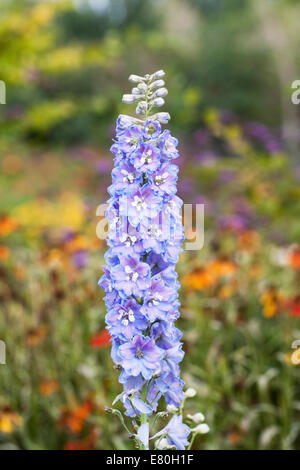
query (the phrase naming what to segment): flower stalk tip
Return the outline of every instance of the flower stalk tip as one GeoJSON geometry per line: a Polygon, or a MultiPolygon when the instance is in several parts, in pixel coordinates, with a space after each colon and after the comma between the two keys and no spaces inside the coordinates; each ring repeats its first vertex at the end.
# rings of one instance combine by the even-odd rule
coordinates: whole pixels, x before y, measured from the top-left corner
{"type": "Polygon", "coordinates": [[[170,117],[169,113],[159,113],[151,116],[152,108],[164,106],[165,102],[164,97],[168,94],[168,90],[165,87],[165,83],[162,79],[165,75],[164,70],[160,70],[151,75],[148,74],[144,76],[130,75],[129,81],[135,84],[131,91],[131,94],[124,94],[121,101],[126,104],[130,104],[137,103],[136,110],[136,114],[140,117],[142,121],[149,118],[156,119],[163,124],[165,124],[169,121],[170,117]]]}

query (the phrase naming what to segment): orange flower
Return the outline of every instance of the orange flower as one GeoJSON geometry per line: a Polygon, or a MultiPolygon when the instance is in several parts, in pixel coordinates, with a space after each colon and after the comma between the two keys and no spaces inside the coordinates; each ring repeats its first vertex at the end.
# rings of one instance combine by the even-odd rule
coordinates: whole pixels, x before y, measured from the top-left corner
{"type": "Polygon", "coordinates": [[[240,442],[243,438],[244,437],[242,433],[237,431],[233,431],[229,433],[228,436],[229,443],[233,446],[235,446],[240,443],[240,442]]]}
{"type": "Polygon", "coordinates": [[[58,390],[59,388],[59,384],[57,381],[51,380],[44,380],[40,382],[39,387],[40,393],[45,396],[48,396],[52,394],[58,390]]]}
{"type": "Polygon", "coordinates": [[[41,325],[37,327],[29,329],[26,334],[26,339],[27,345],[31,347],[35,347],[41,343],[44,339],[46,335],[48,332],[48,327],[45,325],[41,325]]]}
{"type": "Polygon", "coordinates": [[[14,269],[14,274],[17,280],[21,281],[25,278],[26,272],[24,268],[20,265],[16,265],[14,269]]]}
{"type": "Polygon", "coordinates": [[[183,283],[188,289],[197,290],[203,290],[213,286],[216,282],[216,278],[214,274],[208,271],[204,268],[203,268],[195,270],[191,273],[186,275],[183,279],[183,283]]]}
{"type": "Polygon", "coordinates": [[[300,269],[300,249],[298,248],[297,248],[292,251],[291,252],[289,256],[289,264],[292,268],[296,269],[300,269]]]}
{"type": "Polygon", "coordinates": [[[86,438],[68,441],[64,447],[65,450],[91,450],[95,448],[96,441],[99,435],[99,432],[97,428],[92,428],[92,429],[89,434],[86,438]]]}
{"type": "Polygon", "coordinates": [[[18,226],[18,224],[16,220],[11,217],[3,215],[0,219],[0,236],[6,236],[8,235],[15,230],[18,226]]]}
{"type": "Polygon", "coordinates": [[[3,245],[0,245],[0,260],[4,260],[3,261],[7,259],[10,255],[10,249],[7,247],[3,245]]]}
{"type": "Polygon", "coordinates": [[[259,235],[256,231],[252,230],[248,230],[241,233],[238,238],[238,245],[240,249],[246,251],[250,252],[254,252],[259,248],[260,244],[260,239],[259,235]]]}
{"type": "Polygon", "coordinates": [[[233,295],[236,291],[238,287],[238,284],[236,280],[229,282],[229,283],[222,286],[221,287],[219,291],[219,297],[222,299],[227,299],[233,296],[233,295]]]}
{"type": "Polygon", "coordinates": [[[87,399],[79,407],[65,408],[62,412],[60,422],[63,426],[67,428],[74,434],[80,433],[83,427],[84,423],[90,414],[94,406],[91,400],[87,399]]]}
{"type": "Polygon", "coordinates": [[[232,276],[235,272],[236,271],[236,267],[235,263],[229,260],[225,259],[221,259],[217,260],[213,260],[207,263],[206,265],[206,269],[211,272],[214,276],[219,277],[228,277],[232,276]]]}
{"type": "Polygon", "coordinates": [[[77,235],[66,243],[65,245],[66,249],[67,252],[72,253],[76,253],[74,252],[85,250],[89,248],[89,243],[87,238],[81,235],[77,235]]]}
{"type": "Polygon", "coordinates": [[[99,348],[108,346],[109,345],[111,341],[111,337],[109,333],[106,329],[104,329],[92,337],[90,341],[90,345],[95,348],[99,348]]]}
{"type": "Polygon", "coordinates": [[[23,421],[21,416],[14,412],[9,406],[5,406],[5,407],[0,408],[0,432],[5,433],[12,433],[16,427],[21,426],[23,421]]]}
{"type": "Polygon", "coordinates": [[[275,316],[278,312],[279,303],[278,302],[278,295],[276,289],[272,287],[270,287],[262,294],[260,299],[263,307],[263,315],[267,318],[271,318],[275,316]]]}

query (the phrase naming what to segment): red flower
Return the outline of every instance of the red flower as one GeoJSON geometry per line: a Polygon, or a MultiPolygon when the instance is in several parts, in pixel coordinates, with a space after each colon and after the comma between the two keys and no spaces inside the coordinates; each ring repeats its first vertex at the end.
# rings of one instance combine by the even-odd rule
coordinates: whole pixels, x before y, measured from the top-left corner
{"type": "Polygon", "coordinates": [[[295,301],[291,307],[290,312],[291,316],[296,317],[300,317],[300,300],[297,301],[299,302],[295,301]]]}
{"type": "Polygon", "coordinates": [[[92,337],[90,341],[90,345],[95,348],[99,348],[108,346],[110,344],[111,338],[110,334],[109,333],[106,329],[104,329],[92,337]]]}
{"type": "Polygon", "coordinates": [[[289,262],[290,266],[294,268],[295,269],[300,269],[300,249],[298,248],[297,248],[290,253],[289,262]]]}
{"type": "Polygon", "coordinates": [[[82,430],[85,422],[88,418],[92,411],[93,407],[93,403],[90,399],[86,399],[81,405],[70,408],[71,407],[67,407],[63,409],[60,419],[60,423],[63,427],[67,428],[74,434],[79,434],[82,430]]]}
{"type": "Polygon", "coordinates": [[[300,296],[296,296],[296,297],[290,299],[286,299],[282,304],[283,308],[287,310],[291,317],[300,317],[300,296]]]}
{"type": "Polygon", "coordinates": [[[93,428],[87,437],[82,439],[79,439],[68,441],[64,447],[65,450],[90,450],[94,449],[96,442],[97,439],[99,435],[99,431],[95,428],[93,428]]]}

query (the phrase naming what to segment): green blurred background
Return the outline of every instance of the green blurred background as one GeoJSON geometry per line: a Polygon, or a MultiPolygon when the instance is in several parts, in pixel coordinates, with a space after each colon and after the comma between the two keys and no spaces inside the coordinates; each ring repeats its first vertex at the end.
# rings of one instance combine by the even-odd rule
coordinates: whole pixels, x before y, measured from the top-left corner
{"type": "Polygon", "coordinates": [[[0,365],[0,448],[29,449],[129,449],[133,447],[117,421],[106,415],[103,406],[109,406],[120,389],[110,356],[109,340],[104,328],[105,309],[98,283],[106,245],[96,238],[96,206],[106,200],[113,160],[109,150],[114,133],[114,123],[119,113],[130,113],[130,107],[121,104],[121,95],[129,91],[128,77],[131,73],[143,75],[164,68],[169,92],[164,110],[171,112],[170,131],[180,139],[180,174],[178,190],[185,203],[203,203],[205,207],[205,246],[200,252],[183,252],[178,267],[182,288],[182,317],[177,323],[184,333],[183,378],[198,391],[195,399],[187,401],[187,412],[203,412],[211,432],[194,440],[193,449],[300,449],[299,349],[291,346],[300,337],[299,158],[299,106],[291,104],[292,82],[300,77],[299,0],[78,0],[58,1],[2,0],[0,8],[0,79],[6,83],[6,105],[0,105],[0,337],[7,345],[6,365],[0,365]]]}

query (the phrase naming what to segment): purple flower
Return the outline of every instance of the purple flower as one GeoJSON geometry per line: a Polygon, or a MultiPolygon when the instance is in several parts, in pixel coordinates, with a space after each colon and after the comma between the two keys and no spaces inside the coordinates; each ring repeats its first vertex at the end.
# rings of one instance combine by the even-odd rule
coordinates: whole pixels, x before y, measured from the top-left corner
{"type": "Polygon", "coordinates": [[[113,183],[109,188],[109,192],[113,197],[116,193],[120,193],[123,191],[132,191],[137,190],[138,186],[141,182],[142,179],[140,174],[138,174],[133,166],[130,163],[124,162],[117,167],[113,169],[112,173],[112,177],[113,183]]]}
{"type": "Polygon", "coordinates": [[[157,319],[165,319],[167,314],[171,309],[170,303],[169,303],[173,296],[177,297],[177,293],[175,295],[173,289],[166,286],[160,275],[156,275],[155,277],[152,277],[150,285],[144,300],[144,304],[141,310],[149,320],[151,323],[157,319]]]}
{"type": "Polygon", "coordinates": [[[138,257],[130,256],[120,257],[120,263],[112,268],[111,272],[111,276],[114,282],[114,286],[116,287],[126,295],[124,296],[129,296],[134,295],[138,297],[142,296],[149,286],[150,280],[150,270],[149,265],[140,261],[138,257]]]}
{"type": "Polygon", "coordinates": [[[178,158],[178,151],[177,149],[178,141],[176,138],[172,137],[169,131],[165,130],[162,134],[159,139],[159,147],[161,150],[163,158],[167,160],[174,159],[178,158]]]}
{"type": "Polygon", "coordinates": [[[160,363],[163,353],[156,345],[153,339],[137,335],[131,341],[124,344],[120,347],[120,354],[122,358],[121,364],[126,370],[130,374],[137,377],[140,373],[147,381],[153,376],[153,371],[160,370],[160,363]]]}
{"type": "Polygon", "coordinates": [[[136,150],[131,154],[131,160],[135,168],[143,172],[154,172],[160,165],[160,153],[158,149],[149,143],[140,143],[136,150]]]}
{"type": "Polygon", "coordinates": [[[141,223],[148,219],[156,216],[159,210],[161,202],[157,196],[152,193],[150,186],[144,186],[131,194],[122,196],[120,198],[120,214],[124,216],[128,217],[129,222],[133,227],[137,227],[141,223]]]}
{"type": "Polygon", "coordinates": [[[76,252],[73,255],[72,259],[75,266],[80,269],[85,267],[87,265],[88,261],[88,255],[86,251],[84,250],[80,250],[76,252]]]}
{"type": "Polygon", "coordinates": [[[106,320],[110,334],[116,336],[124,337],[126,339],[131,339],[137,331],[142,331],[147,328],[147,322],[144,316],[140,311],[138,304],[133,300],[126,300],[123,304],[119,303],[115,304],[106,316],[106,320]]]}
{"type": "Polygon", "coordinates": [[[170,195],[176,193],[176,185],[178,169],[177,165],[172,165],[165,163],[152,175],[150,177],[151,182],[153,186],[155,192],[162,195],[166,194],[170,195]]]}
{"type": "Polygon", "coordinates": [[[140,142],[141,134],[141,130],[139,126],[134,125],[130,127],[125,129],[118,137],[118,141],[119,149],[123,151],[125,153],[130,155],[131,151],[132,152],[136,149],[140,142]]]}
{"type": "MultiPolygon", "coordinates": [[[[152,79],[131,76],[132,81],[137,84],[131,95],[125,96],[125,101],[139,101],[137,108],[139,119],[120,114],[115,131],[117,139],[110,149],[114,155],[114,168],[112,172],[112,183],[109,189],[110,198],[106,212],[109,228],[108,249],[105,255],[106,266],[98,284],[105,290],[106,316],[106,327],[112,337],[111,357],[120,372],[119,381],[123,387],[123,392],[116,398],[124,404],[126,415],[137,420],[140,425],[136,436],[144,447],[148,449],[149,427],[144,423],[145,415],[149,416],[155,412],[162,396],[168,404],[180,407],[184,397],[179,364],[183,357],[181,338],[182,334],[173,324],[179,316],[178,283],[175,267],[184,237],[181,212],[182,200],[176,195],[178,167],[170,161],[178,157],[177,140],[166,130],[161,134],[161,123],[166,121],[160,112],[143,123],[140,116],[154,105],[161,106],[167,90],[158,91],[159,85],[163,86],[163,70],[153,74],[155,85],[146,92],[152,79]],[[142,102],[150,97],[151,103],[142,102]]],[[[187,444],[188,428],[175,416],[163,431],[170,445],[182,450],[187,444]]]]}
{"type": "Polygon", "coordinates": [[[160,437],[158,436],[164,435],[168,441],[169,445],[175,447],[180,450],[185,450],[189,443],[187,439],[190,433],[190,430],[188,426],[182,422],[182,415],[174,415],[171,419],[165,428],[158,433],[157,433],[155,437],[160,437]]]}
{"type": "Polygon", "coordinates": [[[160,135],[161,131],[161,126],[159,122],[158,121],[150,120],[146,120],[143,130],[143,136],[146,140],[151,139],[155,139],[160,135]]]}

